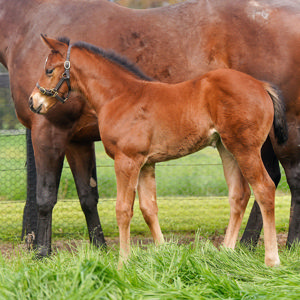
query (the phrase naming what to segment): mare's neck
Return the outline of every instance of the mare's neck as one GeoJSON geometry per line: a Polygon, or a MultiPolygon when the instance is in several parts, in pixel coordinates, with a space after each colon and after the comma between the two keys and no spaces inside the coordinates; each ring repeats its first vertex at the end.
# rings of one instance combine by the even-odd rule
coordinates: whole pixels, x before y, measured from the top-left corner
{"type": "MultiPolygon", "coordinates": [[[[35,52],[42,53],[46,53],[47,49],[40,45],[40,33],[48,34],[50,36],[60,36],[63,29],[64,34],[76,40],[83,36],[83,32],[86,34],[89,22],[77,25],[76,22],[81,14],[89,15],[88,11],[93,10],[98,17],[99,12],[109,16],[109,12],[107,8],[114,5],[118,7],[117,5],[106,0],[21,0],[0,0],[0,61],[6,68],[10,69],[15,68],[15,59],[22,60],[20,63],[27,59],[21,55],[26,55],[26,47],[35,52]],[[87,10],[83,12],[83,7],[87,10]]],[[[91,23],[95,23],[97,29],[97,20],[95,17],[91,19],[91,23]]],[[[92,30],[93,34],[96,30],[92,30]]]]}
{"type": "Polygon", "coordinates": [[[31,16],[31,12],[37,7],[37,2],[34,0],[0,0],[0,58],[0,62],[7,68],[10,53],[14,50],[14,46],[20,42],[28,29],[28,17],[31,16]]]}
{"type": "Polygon", "coordinates": [[[70,77],[72,89],[78,90],[87,100],[99,115],[101,109],[107,104],[117,98],[128,99],[130,95],[139,93],[145,82],[136,77],[135,75],[123,67],[112,61],[101,56],[84,49],[80,49],[72,47],[70,60],[71,62],[70,77]]]}
{"type": "MultiPolygon", "coordinates": [[[[128,9],[105,0],[29,0],[0,0],[0,62],[4,64],[8,69],[13,69],[18,64],[13,61],[17,58],[19,64],[24,63],[27,57],[20,57],[20,55],[26,55],[26,47],[29,47],[32,51],[45,54],[47,50],[40,46],[40,42],[39,33],[45,33],[51,36],[67,35],[73,40],[82,40],[84,37],[89,42],[95,42],[95,36],[100,41],[103,46],[116,49],[124,43],[123,39],[132,38],[130,32],[135,32],[139,36],[147,36],[146,42],[151,39],[155,40],[160,38],[165,32],[172,31],[174,26],[174,19],[178,24],[178,41],[181,36],[186,37],[185,33],[190,31],[187,24],[196,24],[201,13],[201,21],[206,15],[206,6],[211,7],[212,3],[223,0],[209,0],[188,1],[175,5],[161,8],[140,10],[136,10],[128,9]],[[92,29],[88,27],[89,23],[83,24],[77,20],[83,15],[86,16],[95,25],[92,29]],[[112,30],[112,36],[124,31],[128,33],[119,38],[112,38],[106,34],[110,30],[112,30]],[[92,31],[89,37],[85,37],[88,30],[92,31]],[[153,24],[155,25],[152,30],[146,29],[153,24]],[[128,24],[124,24],[124,20],[132,20],[128,24]],[[84,13],[82,9],[83,5],[85,8],[84,13]],[[92,10],[93,14],[88,13],[92,10]]],[[[195,26],[195,30],[199,30],[199,32],[195,32],[191,38],[202,36],[203,27],[195,26]]]]}

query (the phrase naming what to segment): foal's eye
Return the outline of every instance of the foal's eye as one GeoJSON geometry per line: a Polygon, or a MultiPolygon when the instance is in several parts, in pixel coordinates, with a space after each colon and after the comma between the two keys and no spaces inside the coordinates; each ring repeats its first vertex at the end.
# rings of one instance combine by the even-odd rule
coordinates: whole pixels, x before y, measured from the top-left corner
{"type": "Polygon", "coordinates": [[[53,74],[54,69],[46,69],[46,75],[49,76],[53,74]]]}

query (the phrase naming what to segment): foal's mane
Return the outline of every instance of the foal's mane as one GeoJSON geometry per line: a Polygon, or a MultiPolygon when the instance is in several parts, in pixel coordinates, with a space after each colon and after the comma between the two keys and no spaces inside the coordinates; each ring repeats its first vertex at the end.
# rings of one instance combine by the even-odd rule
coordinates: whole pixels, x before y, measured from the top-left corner
{"type": "MultiPolygon", "coordinates": [[[[128,71],[132,73],[139,78],[146,81],[153,81],[153,79],[142,72],[138,66],[132,62],[130,61],[125,57],[118,54],[112,50],[105,50],[101,48],[95,47],[97,46],[82,41],[78,41],[72,45],[76,47],[82,49],[82,48],[87,50],[97,55],[99,55],[122,67],[128,71]]],[[[68,45],[70,44],[70,39],[65,37],[59,37],[58,39],[59,41],[68,45]]]]}

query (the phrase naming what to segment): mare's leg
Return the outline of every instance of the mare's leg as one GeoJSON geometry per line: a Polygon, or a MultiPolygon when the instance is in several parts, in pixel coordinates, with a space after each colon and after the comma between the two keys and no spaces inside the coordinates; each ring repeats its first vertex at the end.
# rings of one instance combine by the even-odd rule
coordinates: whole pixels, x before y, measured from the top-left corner
{"type": "Polygon", "coordinates": [[[286,174],[288,183],[291,191],[291,201],[290,216],[288,236],[286,243],[287,247],[291,247],[293,243],[300,243],[300,161],[294,161],[293,165],[289,164],[285,169],[286,174]]]}
{"type": "Polygon", "coordinates": [[[37,179],[36,172],[35,161],[32,143],[31,136],[31,130],[26,129],[27,163],[26,162],[27,168],[27,196],[26,203],[24,208],[23,217],[23,223],[21,239],[22,241],[26,234],[25,241],[28,250],[32,249],[36,249],[36,240],[35,238],[37,234],[37,221],[38,217],[37,213],[36,192],[36,177],[37,179]]]}
{"type": "Polygon", "coordinates": [[[115,157],[115,169],[117,184],[117,190],[116,213],[117,223],[119,228],[120,252],[119,267],[121,267],[123,262],[126,262],[130,254],[130,224],[133,214],[133,208],[138,182],[139,174],[142,164],[137,162],[130,158],[122,154],[115,157]]]}
{"type": "Polygon", "coordinates": [[[273,146],[275,152],[281,163],[285,171],[286,176],[287,180],[291,193],[291,198],[290,219],[288,236],[287,241],[287,246],[289,247],[295,242],[300,242],[300,146],[300,133],[299,129],[300,125],[298,119],[294,119],[289,122],[289,138],[285,145],[279,146],[276,141],[272,134],[271,137],[273,146]]]}
{"type": "Polygon", "coordinates": [[[57,200],[57,195],[64,157],[65,143],[67,137],[64,132],[58,132],[54,130],[48,135],[43,134],[41,129],[34,130],[35,128],[32,131],[32,141],[34,150],[37,176],[37,207],[38,211],[37,232],[37,244],[38,256],[43,257],[49,255],[51,252],[52,216],[52,212],[57,200]]]}
{"type": "Polygon", "coordinates": [[[140,208],[144,217],[145,221],[149,227],[152,234],[154,240],[156,244],[162,244],[164,241],[163,234],[162,234],[158,219],[158,209],[156,195],[155,169],[155,165],[144,165],[140,172],[139,178],[138,189],[140,208]]]}
{"type": "Polygon", "coordinates": [[[229,192],[230,214],[230,218],[224,241],[223,243],[226,247],[234,249],[237,239],[239,231],[244,214],[246,208],[250,197],[251,192],[248,184],[241,172],[239,167],[237,163],[232,154],[227,151],[221,142],[219,142],[217,146],[220,155],[222,160],[225,178],[228,186],[229,192]]]}
{"type": "MultiPolygon", "coordinates": [[[[263,222],[261,212],[258,204],[256,200],[255,200],[251,211],[249,217],[246,227],[240,242],[248,246],[256,246],[258,242],[261,231],[263,226],[263,222]]],[[[274,183],[275,183],[276,188],[279,183],[281,177],[279,165],[278,160],[275,154],[269,137],[268,137],[262,148],[261,153],[263,162],[265,167],[274,183]]]]}
{"type": "Polygon", "coordinates": [[[297,157],[291,155],[287,161],[283,160],[281,162],[285,170],[287,181],[291,191],[291,203],[290,214],[289,229],[287,241],[286,245],[289,247],[294,243],[300,243],[300,159],[297,157]]]}
{"type": "Polygon", "coordinates": [[[98,200],[97,178],[96,173],[96,163],[95,159],[94,142],[90,143],[70,143],[67,147],[66,152],[66,156],[73,174],[82,210],[84,212],[88,229],[90,241],[96,246],[106,246],[106,244],[99,217],[97,208],[98,200]]]}
{"type": "Polygon", "coordinates": [[[265,262],[267,266],[272,266],[279,265],[280,262],[278,252],[275,223],[275,214],[274,210],[275,200],[275,187],[274,183],[271,179],[266,170],[261,159],[260,151],[256,151],[256,149],[244,148],[235,155],[241,170],[244,176],[252,187],[255,197],[260,207],[262,215],[264,228],[265,256],[265,262]]]}

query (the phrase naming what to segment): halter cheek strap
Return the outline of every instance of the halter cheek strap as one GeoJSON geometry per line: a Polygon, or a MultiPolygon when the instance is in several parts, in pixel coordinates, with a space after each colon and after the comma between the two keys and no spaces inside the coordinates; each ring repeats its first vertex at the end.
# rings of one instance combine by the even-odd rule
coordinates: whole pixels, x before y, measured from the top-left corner
{"type": "Polygon", "coordinates": [[[70,53],[72,45],[69,45],[67,53],[66,61],[64,63],[64,68],[65,70],[60,80],[57,84],[55,88],[50,89],[46,89],[46,88],[40,86],[39,83],[36,83],[36,87],[39,89],[40,93],[41,93],[47,96],[56,98],[59,102],[65,103],[68,99],[69,95],[71,91],[70,78],[70,53]],[[66,82],[68,88],[68,92],[66,97],[58,95],[59,90],[64,82],[66,82]]]}

